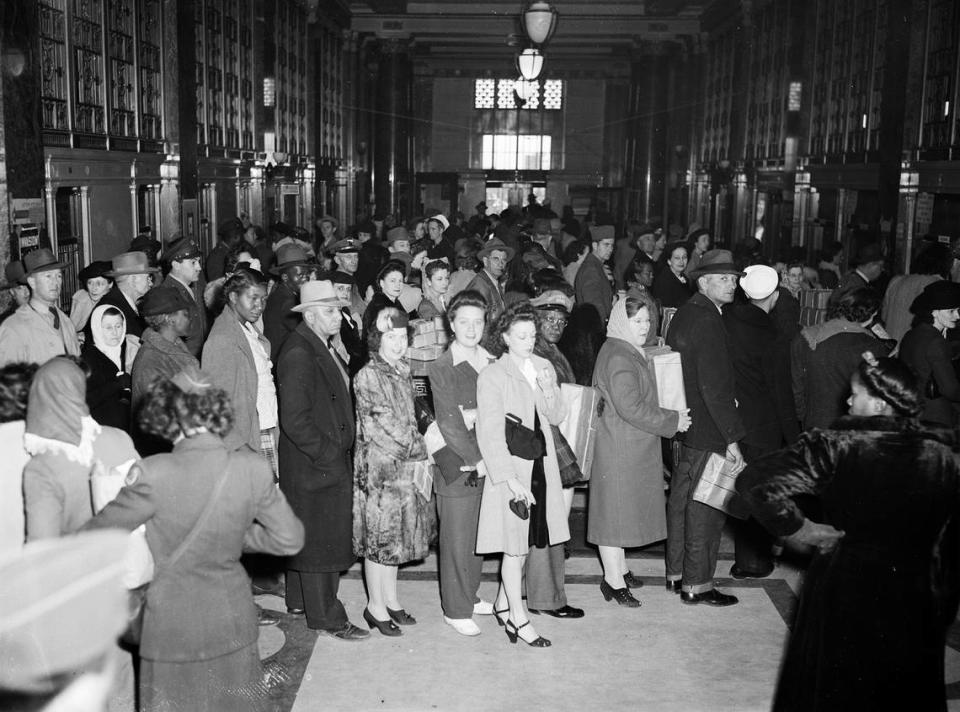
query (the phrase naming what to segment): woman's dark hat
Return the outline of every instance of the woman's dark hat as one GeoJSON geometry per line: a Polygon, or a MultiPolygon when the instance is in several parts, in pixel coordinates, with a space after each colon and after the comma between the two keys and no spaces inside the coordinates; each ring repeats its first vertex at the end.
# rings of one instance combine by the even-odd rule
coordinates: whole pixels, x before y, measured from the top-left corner
{"type": "Polygon", "coordinates": [[[717,249],[707,251],[702,257],[696,269],[689,272],[688,276],[694,279],[704,275],[713,274],[732,274],[743,277],[744,273],[734,263],[732,254],[729,250],[717,249]]]}
{"type": "Polygon", "coordinates": [[[153,316],[172,313],[189,308],[191,306],[176,288],[159,286],[149,290],[139,303],[140,314],[144,316],[153,316]]]}
{"type": "Polygon", "coordinates": [[[85,287],[88,280],[96,278],[112,279],[107,275],[112,269],[112,262],[108,261],[94,261],[82,269],[78,275],[78,282],[81,287],[85,287]]]}
{"type": "Polygon", "coordinates": [[[918,314],[928,313],[936,310],[960,308],[960,284],[945,280],[941,280],[930,284],[915,299],[911,305],[911,312],[918,314]]]}

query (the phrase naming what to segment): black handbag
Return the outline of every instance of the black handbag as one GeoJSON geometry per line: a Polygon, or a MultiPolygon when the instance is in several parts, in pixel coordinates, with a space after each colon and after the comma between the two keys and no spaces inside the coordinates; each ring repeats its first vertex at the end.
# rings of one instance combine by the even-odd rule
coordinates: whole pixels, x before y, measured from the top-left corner
{"type": "Polygon", "coordinates": [[[519,458],[532,461],[542,457],[546,454],[546,446],[543,432],[539,429],[531,429],[523,425],[521,419],[514,414],[508,413],[505,418],[505,437],[509,452],[519,458]]]}

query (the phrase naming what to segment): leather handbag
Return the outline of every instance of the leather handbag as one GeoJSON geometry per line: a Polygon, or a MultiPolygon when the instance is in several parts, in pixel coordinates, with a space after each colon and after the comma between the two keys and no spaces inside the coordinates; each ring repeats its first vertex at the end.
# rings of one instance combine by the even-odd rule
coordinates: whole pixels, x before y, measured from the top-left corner
{"type": "Polygon", "coordinates": [[[514,456],[527,460],[535,460],[542,457],[546,454],[546,447],[543,432],[539,428],[531,429],[523,425],[521,419],[514,414],[508,413],[505,418],[505,436],[509,452],[514,456]]]}
{"type": "Polygon", "coordinates": [[[518,517],[522,520],[527,520],[529,517],[529,508],[525,501],[520,499],[511,499],[508,505],[509,509],[518,517]]]}

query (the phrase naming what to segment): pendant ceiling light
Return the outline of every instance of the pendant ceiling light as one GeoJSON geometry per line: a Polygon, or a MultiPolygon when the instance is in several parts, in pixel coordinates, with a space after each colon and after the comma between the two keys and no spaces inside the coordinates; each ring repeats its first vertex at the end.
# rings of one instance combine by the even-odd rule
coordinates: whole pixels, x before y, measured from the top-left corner
{"type": "Polygon", "coordinates": [[[556,10],[543,0],[536,0],[526,5],[522,15],[524,30],[531,42],[537,45],[543,45],[550,39],[556,29],[558,16],[556,10]]]}
{"type": "Polygon", "coordinates": [[[539,77],[543,67],[544,57],[538,49],[528,48],[517,55],[516,62],[518,71],[521,77],[526,80],[531,81],[535,80],[539,77]]]}

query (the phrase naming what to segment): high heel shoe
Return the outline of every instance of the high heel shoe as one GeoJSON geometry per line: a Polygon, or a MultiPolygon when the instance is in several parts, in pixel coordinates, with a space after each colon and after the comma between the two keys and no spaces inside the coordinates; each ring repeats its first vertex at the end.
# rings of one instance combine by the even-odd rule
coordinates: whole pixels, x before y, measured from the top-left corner
{"type": "Polygon", "coordinates": [[[415,618],[409,614],[403,609],[390,609],[388,606],[387,611],[388,615],[393,622],[399,625],[415,625],[417,622],[415,618]]]}
{"type": "Polygon", "coordinates": [[[520,630],[529,625],[529,621],[517,627],[513,622],[508,619],[504,626],[507,637],[511,644],[516,644],[517,640],[521,640],[529,646],[539,648],[551,647],[551,641],[540,636],[530,642],[520,636],[520,630]]]}
{"type": "Polygon", "coordinates": [[[371,630],[375,628],[384,636],[393,637],[401,636],[402,632],[398,626],[392,620],[380,621],[372,616],[368,608],[363,611],[363,618],[371,630]]]}
{"type": "Polygon", "coordinates": [[[606,601],[613,599],[620,605],[633,608],[640,607],[641,603],[632,595],[629,588],[625,586],[621,588],[614,588],[607,583],[604,579],[600,586],[601,593],[606,601]]]}
{"type": "Polygon", "coordinates": [[[509,614],[509,607],[506,609],[498,610],[494,608],[493,613],[495,619],[500,627],[505,627],[507,619],[506,617],[502,618],[501,614],[509,614]]]}

